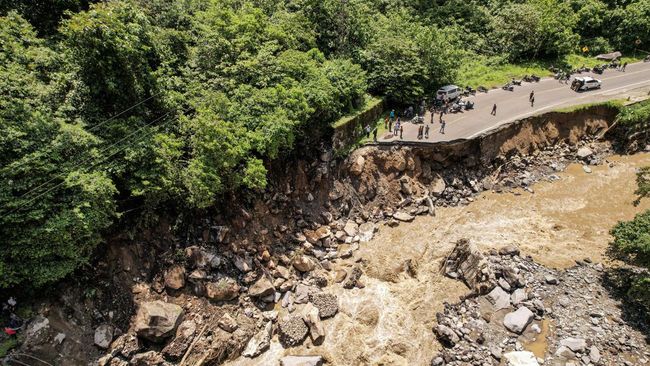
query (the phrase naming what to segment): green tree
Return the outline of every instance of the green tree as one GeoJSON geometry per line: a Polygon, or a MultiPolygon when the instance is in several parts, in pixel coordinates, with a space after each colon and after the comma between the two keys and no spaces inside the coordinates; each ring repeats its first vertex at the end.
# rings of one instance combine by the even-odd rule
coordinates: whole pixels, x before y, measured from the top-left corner
{"type": "Polygon", "coordinates": [[[13,11],[5,17],[0,17],[0,43],[4,46],[0,51],[0,94],[4,96],[0,101],[0,199],[0,287],[23,285],[38,287],[61,279],[89,260],[93,250],[101,240],[101,233],[110,223],[115,214],[114,186],[106,174],[70,164],[68,160],[96,145],[98,141],[77,125],[67,123],[56,118],[50,103],[52,91],[47,72],[55,66],[53,54],[36,35],[32,27],[13,11]]]}

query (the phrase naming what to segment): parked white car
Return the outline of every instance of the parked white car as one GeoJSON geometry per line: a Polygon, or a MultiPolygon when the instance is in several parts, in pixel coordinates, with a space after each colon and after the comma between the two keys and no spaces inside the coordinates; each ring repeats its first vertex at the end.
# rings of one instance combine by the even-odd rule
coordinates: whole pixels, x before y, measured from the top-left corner
{"type": "Polygon", "coordinates": [[[572,83],[571,88],[576,91],[585,91],[593,89],[601,89],[601,80],[595,79],[591,77],[576,77],[572,83]]]}
{"type": "Polygon", "coordinates": [[[437,91],[437,98],[441,100],[446,98],[449,100],[454,100],[460,96],[462,92],[461,88],[455,85],[446,85],[448,86],[444,86],[437,91]]]}

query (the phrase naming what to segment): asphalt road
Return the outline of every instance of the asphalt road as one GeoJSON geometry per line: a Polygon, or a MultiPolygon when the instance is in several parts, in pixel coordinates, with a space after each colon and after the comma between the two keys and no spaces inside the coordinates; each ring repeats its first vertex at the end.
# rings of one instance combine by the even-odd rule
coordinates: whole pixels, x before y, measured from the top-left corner
{"type": "MultiPolygon", "coordinates": [[[[431,124],[431,115],[428,111],[425,117],[425,125],[430,125],[429,138],[418,140],[416,135],[420,124],[404,123],[403,141],[435,142],[473,137],[505,123],[546,112],[568,107],[623,98],[650,90],[650,63],[641,62],[628,65],[625,72],[609,69],[600,75],[591,73],[582,73],[577,76],[590,76],[602,80],[602,85],[601,89],[582,92],[576,92],[570,89],[570,84],[573,78],[567,84],[551,78],[545,78],[536,83],[529,83],[523,82],[521,86],[515,86],[514,91],[507,91],[500,89],[493,89],[486,93],[480,93],[464,99],[475,102],[475,109],[456,113],[450,113],[443,116],[446,124],[444,134],[440,132],[439,114],[435,114],[433,124],[431,124]],[[529,102],[529,95],[532,90],[535,95],[535,103],[532,107],[529,102]],[[497,103],[497,111],[496,116],[491,115],[492,105],[497,103]]],[[[377,137],[382,142],[400,140],[399,136],[387,134],[377,137]]]]}

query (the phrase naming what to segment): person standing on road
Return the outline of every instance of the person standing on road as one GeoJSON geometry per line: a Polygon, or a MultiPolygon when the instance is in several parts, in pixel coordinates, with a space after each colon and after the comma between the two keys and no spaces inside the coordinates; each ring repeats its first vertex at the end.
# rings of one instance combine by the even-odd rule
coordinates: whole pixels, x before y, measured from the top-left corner
{"type": "Polygon", "coordinates": [[[385,120],[384,121],[384,129],[386,129],[390,130],[389,125],[389,116],[386,116],[385,120]]]}
{"type": "Polygon", "coordinates": [[[379,129],[375,128],[373,131],[373,138],[374,142],[377,142],[377,133],[378,131],[377,130],[379,129]]]}
{"type": "Polygon", "coordinates": [[[529,101],[533,100],[534,98],[534,90],[532,91],[531,92],[529,96],[529,101]]]}
{"type": "Polygon", "coordinates": [[[623,62],[622,71],[625,72],[627,64],[627,62],[625,62],[624,64],[623,62]]]}
{"type": "Polygon", "coordinates": [[[535,99],[533,95],[530,99],[530,102],[532,108],[534,105],[534,103],[535,99]]]}
{"type": "Polygon", "coordinates": [[[400,139],[403,139],[403,126],[400,125],[399,129],[400,139]]]}
{"type": "Polygon", "coordinates": [[[390,120],[393,121],[395,118],[395,113],[394,109],[392,110],[391,111],[389,115],[390,120]]]}
{"type": "Polygon", "coordinates": [[[497,107],[496,103],[494,103],[492,108],[491,115],[496,116],[497,107]]]}
{"type": "Polygon", "coordinates": [[[441,120],[441,124],[440,131],[438,131],[442,134],[446,133],[444,132],[446,124],[447,123],[443,120],[441,120]]]}
{"type": "Polygon", "coordinates": [[[426,125],[425,128],[424,132],[424,136],[427,140],[429,137],[429,125],[426,125]]]}
{"type": "Polygon", "coordinates": [[[371,129],[369,124],[367,124],[365,128],[366,136],[366,138],[369,138],[370,136],[371,129]]]}

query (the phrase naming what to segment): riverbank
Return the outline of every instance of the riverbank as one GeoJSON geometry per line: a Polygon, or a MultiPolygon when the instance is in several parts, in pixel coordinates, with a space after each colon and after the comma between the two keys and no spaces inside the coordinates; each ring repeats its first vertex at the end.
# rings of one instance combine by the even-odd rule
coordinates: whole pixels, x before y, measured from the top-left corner
{"type": "MultiPolygon", "coordinates": [[[[467,236],[481,244],[502,245],[506,235],[540,259],[547,254],[536,233],[559,233],[582,243],[575,229],[552,225],[530,208],[536,206],[524,198],[543,196],[536,182],[556,181],[566,167],[578,162],[582,173],[601,182],[601,167],[615,168],[606,157],[614,153],[610,144],[594,142],[589,136],[599,135],[612,124],[615,113],[601,106],[566,114],[536,117],[507,125],[472,140],[419,147],[368,147],[355,151],[346,161],[334,161],[330,150],[311,163],[302,160],[274,170],[273,183],[257,200],[225,202],[222,211],[205,213],[180,225],[169,220],[132,238],[122,234],[110,239],[109,249],[86,284],[63,286],[62,297],[44,302],[37,310],[21,350],[56,363],[62,356],[70,364],[83,364],[103,354],[102,364],[120,365],[125,363],[166,364],[218,364],[230,360],[243,365],[276,364],[287,354],[318,353],[332,365],[428,363],[440,347],[431,329],[444,301],[454,301],[468,292],[462,283],[442,276],[438,270],[440,261],[458,238],[467,236]],[[510,202],[489,201],[494,197],[517,197],[510,202]],[[524,229],[519,234],[507,232],[507,227],[524,229]],[[454,209],[467,210],[459,217],[452,214],[454,209]],[[519,210],[512,209],[523,199],[519,210]]],[[[561,267],[574,259],[572,250],[591,248],[592,243],[586,242],[565,252],[559,251],[556,266],[561,267]]],[[[601,193],[593,189],[582,192],[586,199],[599,198],[601,193]]],[[[587,220],[588,225],[607,231],[604,224],[587,220]]],[[[548,195],[535,210],[547,207],[548,195]]],[[[623,178],[632,183],[629,166],[623,178]]],[[[576,201],[576,188],[570,188],[570,196],[576,201]]],[[[571,207],[557,202],[555,209],[571,207]]]]}

